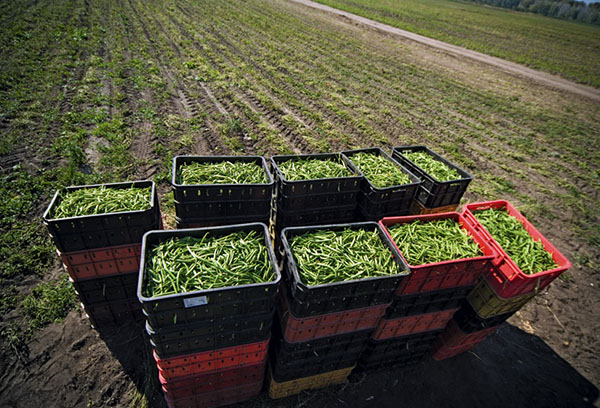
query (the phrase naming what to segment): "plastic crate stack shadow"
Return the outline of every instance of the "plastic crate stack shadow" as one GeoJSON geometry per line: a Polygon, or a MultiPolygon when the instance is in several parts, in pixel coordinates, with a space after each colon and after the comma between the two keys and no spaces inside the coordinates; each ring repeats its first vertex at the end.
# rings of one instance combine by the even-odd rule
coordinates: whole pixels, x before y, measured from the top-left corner
{"type": "Polygon", "coordinates": [[[463,215],[467,221],[486,241],[494,250],[496,254],[489,269],[480,278],[476,286],[468,295],[466,300],[446,329],[437,340],[432,354],[435,360],[443,360],[471,349],[493,333],[497,327],[522,307],[563,272],[571,266],[569,262],[520,212],[507,201],[500,200],[488,202],[468,204],[463,208],[463,215]],[[535,240],[540,240],[547,251],[551,253],[557,268],[531,275],[524,274],[475,217],[473,213],[491,208],[503,209],[520,221],[535,240]]]}
{"type": "Polygon", "coordinates": [[[383,188],[377,188],[365,175],[360,185],[360,190],[357,196],[357,212],[361,219],[369,221],[377,221],[386,216],[398,216],[410,214],[414,205],[414,201],[420,182],[419,178],[391,157],[380,148],[369,148],[341,152],[349,161],[351,166],[356,172],[361,173],[360,170],[352,160],[353,156],[358,153],[365,153],[380,156],[391,162],[405,173],[411,181],[407,184],[383,188]]]}
{"type": "Polygon", "coordinates": [[[282,233],[282,241],[285,254],[282,267],[284,279],[277,309],[279,336],[274,337],[270,358],[269,396],[279,398],[295,394],[308,389],[314,389],[344,382],[357,363],[367,344],[370,336],[389,305],[394,291],[408,274],[407,268],[379,226],[374,222],[322,226],[287,228],[282,233]],[[386,246],[390,249],[399,265],[399,273],[395,275],[311,286],[302,282],[288,242],[294,236],[321,229],[341,230],[347,227],[377,230],[386,246]]]}
{"type": "Polygon", "coordinates": [[[471,175],[462,169],[441,156],[426,146],[416,145],[414,146],[402,146],[393,148],[392,157],[419,178],[421,182],[418,188],[412,211],[413,214],[430,214],[456,211],[462,197],[472,179],[471,175]],[[408,152],[424,152],[453,169],[457,171],[461,178],[456,180],[441,182],[437,180],[402,154],[408,152]]]}
{"type": "Polygon", "coordinates": [[[459,223],[478,245],[481,250],[481,256],[415,266],[408,264],[411,273],[400,285],[394,294],[393,300],[384,317],[379,323],[361,360],[360,365],[364,369],[382,368],[393,366],[404,366],[418,362],[429,352],[438,336],[445,328],[480,276],[490,265],[495,253],[491,247],[475,231],[458,212],[438,214],[383,218],[379,223],[394,242],[387,228],[400,224],[448,219],[452,219],[459,223]]]}
{"type": "Polygon", "coordinates": [[[192,228],[221,225],[228,225],[255,222],[269,223],[274,182],[264,157],[258,156],[176,156],[173,160],[172,185],[174,196],[177,228],[192,228]],[[179,183],[178,170],[182,166],[194,163],[218,163],[227,161],[232,162],[256,163],[261,168],[267,179],[267,184],[224,184],[186,185],[179,183]]]}
{"type": "Polygon", "coordinates": [[[189,407],[217,407],[247,400],[258,395],[263,386],[276,299],[281,278],[265,224],[252,223],[239,225],[182,230],[151,232],[144,237],[142,254],[146,254],[153,246],[168,239],[178,237],[202,237],[207,233],[220,236],[239,231],[255,231],[264,236],[275,278],[270,282],[152,297],[144,296],[144,282],[146,278],[143,258],[139,273],[138,294],[146,320],[146,330],[153,348],[153,355],[159,370],[159,377],[167,404],[170,408],[189,407]]]}
{"type": "Polygon", "coordinates": [[[141,321],[143,317],[136,293],[142,237],[147,231],[159,229],[161,225],[161,218],[155,185],[151,180],[119,183],[68,187],[57,191],[43,216],[43,220],[57,248],[57,252],[74,286],[83,307],[93,326],[98,329],[123,323],[130,320],[141,321]],[[102,187],[110,189],[149,188],[151,205],[148,210],[132,211],[54,219],[52,214],[65,193],[81,189],[102,187]]]}

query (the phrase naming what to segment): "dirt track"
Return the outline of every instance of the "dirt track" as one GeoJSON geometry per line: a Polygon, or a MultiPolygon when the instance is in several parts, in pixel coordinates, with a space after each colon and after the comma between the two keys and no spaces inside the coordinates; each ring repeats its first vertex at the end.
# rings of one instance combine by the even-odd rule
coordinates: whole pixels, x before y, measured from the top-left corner
{"type": "Polygon", "coordinates": [[[600,101],[600,90],[587,86],[575,83],[560,77],[528,68],[522,65],[491,56],[475,51],[430,38],[404,30],[344,11],[308,0],[292,0],[294,1],[316,9],[319,9],[387,33],[395,35],[432,47],[439,49],[452,54],[469,58],[498,68],[510,73],[536,81],[550,87],[569,92],[589,98],[595,101],[600,101]]]}

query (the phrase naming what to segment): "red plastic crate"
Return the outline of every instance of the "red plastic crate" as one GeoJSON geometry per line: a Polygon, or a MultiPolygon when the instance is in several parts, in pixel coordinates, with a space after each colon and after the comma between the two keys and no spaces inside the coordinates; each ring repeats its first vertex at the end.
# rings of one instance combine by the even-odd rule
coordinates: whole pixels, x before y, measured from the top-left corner
{"type": "Polygon", "coordinates": [[[443,345],[443,343],[436,343],[431,351],[431,355],[434,360],[440,361],[457,355],[472,349],[477,344],[473,344],[456,347],[451,347],[443,345]]]}
{"type": "Polygon", "coordinates": [[[382,340],[417,333],[440,329],[444,328],[448,322],[452,317],[458,308],[437,312],[408,316],[396,319],[382,319],[376,329],[371,338],[375,340],[382,340]]]}
{"type": "Polygon", "coordinates": [[[173,399],[165,394],[165,400],[169,408],[213,408],[240,402],[253,398],[259,394],[263,386],[262,380],[253,384],[249,384],[205,393],[197,394],[187,397],[173,399]]]}
{"type": "Polygon", "coordinates": [[[133,273],[138,272],[139,268],[141,249],[141,242],[140,244],[117,246],[75,252],[63,253],[58,252],[66,271],[73,280],[83,280],[120,274],[133,273]]]}
{"type": "Polygon", "coordinates": [[[279,301],[277,308],[285,341],[291,343],[304,341],[373,328],[375,328],[387,309],[391,303],[326,314],[319,315],[311,317],[299,318],[295,317],[288,309],[287,297],[282,289],[279,294],[279,301]]]}
{"type": "Polygon", "coordinates": [[[160,373],[164,379],[168,380],[176,377],[187,376],[195,374],[208,373],[235,367],[254,364],[262,362],[266,356],[268,348],[269,340],[238,346],[219,349],[176,357],[162,359],[158,357],[156,353],[153,353],[160,373]]]}
{"type": "Polygon", "coordinates": [[[267,359],[265,358],[262,362],[209,373],[198,374],[170,379],[165,379],[159,372],[159,379],[162,385],[163,392],[171,399],[176,399],[188,397],[199,394],[256,383],[264,379],[267,359]]]}
{"type": "Polygon", "coordinates": [[[440,334],[439,339],[444,345],[452,348],[478,344],[486,338],[499,327],[497,326],[470,333],[464,333],[453,319],[447,325],[445,330],[440,334]]]}
{"type": "Polygon", "coordinates": [[[503,199],[498,201],[480,202],[466,205],[463,210],[463,215],[469,224],[494,248],[496,255],[492,262],[494,267],[485,275],[486,279],[495,292],[504,299],[527,293],[536,293],[547,286],[562,273],[571,267],[571,263],[511,204],[503,199]],[[508,213],[519,220],[534,239],[541,241],[545,249],[552,254],[554,261],[558,264],[557,268],[531,275],[524,274],[483,226],[475,217],[473,212],[490,209],[506,209],[508,213]]]}
{"type": "Polygon", "coordinates": [[[473,239],[479,246],[484,255],[478,257],[453,260],[414,266],[407,263],[411,271],[410,275],[403,280],[395,293],[396,295],[411,294],[431,291],[448,288],[475,285],[480,275],[490,269],[492,259],[496,256],[496,252],[491,246],[461,214],[453,212],[446,213],[384,218],[379,222],[393,243],[392,237],[386,227],[398,224],[409,223],[417,220],[426,222],[435,220],[454,219],[473,239]]]}

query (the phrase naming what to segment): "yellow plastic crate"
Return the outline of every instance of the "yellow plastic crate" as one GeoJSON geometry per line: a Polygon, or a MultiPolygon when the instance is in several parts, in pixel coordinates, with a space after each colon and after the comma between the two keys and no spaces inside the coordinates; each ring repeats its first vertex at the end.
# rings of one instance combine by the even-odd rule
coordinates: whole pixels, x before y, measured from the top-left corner
{"type": "Polygon", "coordinates": [[[272,399],[276,399],[298,394],[304,390],[318,389],[333,385],[338,385],[344,383],[355,366],[330,372],[278,383],[272,377],[271,369],[269,367],[269,387],[268,391],[269,395],[272,399]]]}
{"type": "Polygon", "coordinates": [[[422,205],[418,200],[414,200],[412,205],[411,212],[416,215],[433,214],[449,212],[454,212],[458,209],[458,204],[449,205],[440,207],[431,208],[427,208],[422,205]]]}
{"type": "Polygon", "coordinates": [[[476,286],[467,296],[468,301],[478,315],[483,318],[487,318],[518,310],[534,297],[536,293],[530,293],[509,298],[504,298],[498,295],[488,283],[485,278],[481,278],[476,286]]]}

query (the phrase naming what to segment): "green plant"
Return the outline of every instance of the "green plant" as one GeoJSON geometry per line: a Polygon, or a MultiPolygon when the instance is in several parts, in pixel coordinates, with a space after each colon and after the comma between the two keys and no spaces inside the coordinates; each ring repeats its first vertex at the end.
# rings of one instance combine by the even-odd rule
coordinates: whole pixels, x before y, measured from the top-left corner
{"type": "Polygon", "coordinates": [[[67,315],[76,305],[77,296],[72,285],[68,280],[65,274],[59,280],[50,282],[43,283],[34,288],[31,294],[24,299],[22,304],[25,315],[31,328],[40,328],[52,323],[62,321],[67,315]]]}
{"type": "Polygon", "coordinates": [[[52,218],[63,218],[90,215],[120,212],[146,210],[152,207],[151,188],[137,188],[132,186],[131,188],[110,188],[105,186],[101,186],[96,188],[82,188],[65,192],[60,195],[59,201],[52,213],[52,218]]]}
{"type": "Polygon", "coordinates": [[[378,188],[383,188],[408,184],[411,182],[410,177],[403,171],[401,167],[382,156],[375,154],[361,152],[352,155],[350,159],[373,185],[378,188]]]}
{"type": "Polygon", "coordinates": [[[254,162],[228,161],[219,161],[221,162],[207,163],[194,162],[182,165],[177,169],[177,182],[181,184],[266,184],[268,181],[265,172],[260,165],[254,162]]]}
{"type": "Polygon", "coordinates": [[[286,181],[294,181],[327,178],[331,178],[350,177],[354,175],[340,159],[319,159],[308,158],[304,159],[294,159],[285,161],[277,164],[286,181]]]}

